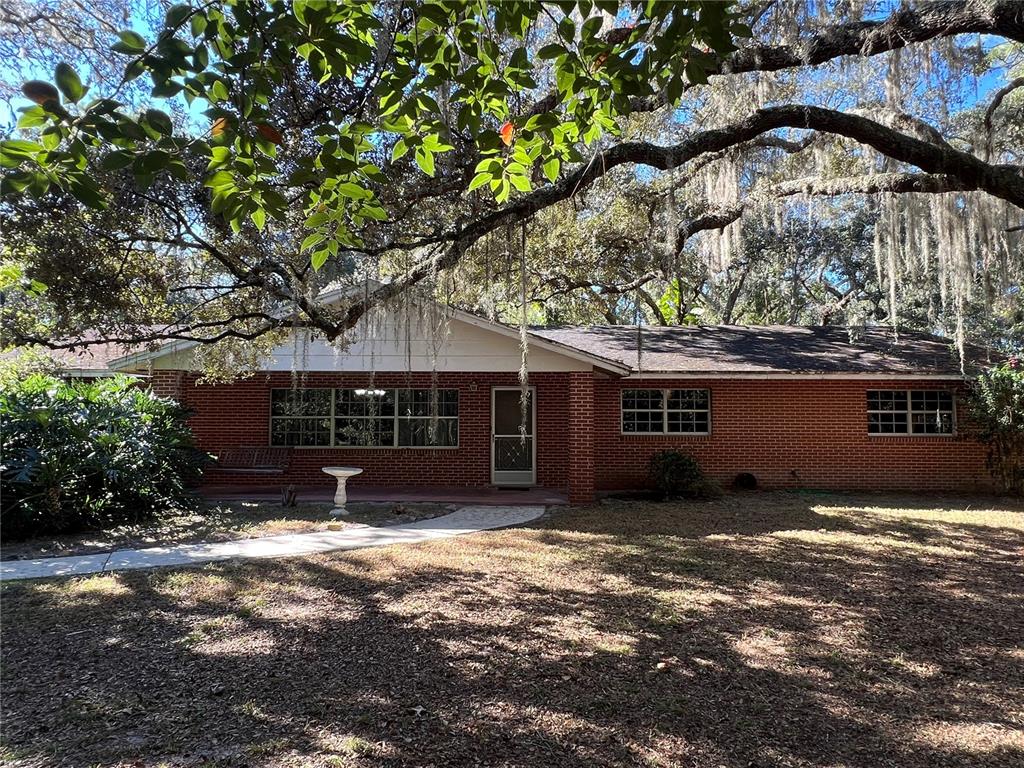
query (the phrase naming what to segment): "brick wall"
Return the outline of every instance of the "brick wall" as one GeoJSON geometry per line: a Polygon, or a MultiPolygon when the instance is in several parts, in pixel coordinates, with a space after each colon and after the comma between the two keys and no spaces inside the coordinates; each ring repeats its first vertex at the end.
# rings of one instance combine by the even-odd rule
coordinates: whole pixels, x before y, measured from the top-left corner
{"type": "MultiPolygon", "coordinates": [[[[287,483],[331,485],[334,481],[320,471],[322,466],[351,465],[362,467],[364,472],[349,482],[372,485],[405,484],[476,487],[491,484],[491,388],[495,386],[519,386],[515,373],[438,374],[438,387],[459,389],[459,447],[453,448],[293,448],[288,471],[284,476],[218,472],[212,469],[207,476],[207,485],[230,484],[274,485],[287,483]]],[[[291,374],[286,372],[263,374],[227,385],[197,384],[195,375],[187,374],[181,388],[181,401],[194,412],[189,421],[200,447],[213,453],[225,448],[244,446],[261,446],[269,444],[270,390],[292,386],[291,374]]],[[[530,384],[536,387],[537,475],[538,486],[562,490],[568,486],[568,441],[565,403],[568,393],[567,374],[540,373],[530,376],[530,384]]],[[[367,387],[371,382],[366,374],[309,373],[298,385],[308,387],[367,387]]],[[[430,374],[377,374],[372,385],[382,388],[430,388],[430,374]]]]}
{"type": "MultiPolygon", "coordinates": [[[[925,490],[972,490],[990,488],[983,446],[962,436],[868,436],[865,393],[869,389],[908,389],[951,388],[949,383],[904,381],[868,382],[861,380],[666,380],[622,381],[601,378],[595,384],[595,421],[594,452],[599,461],[595,474],[599,491],[643,487],[647,462],[653,451],[675,448],[694,456],[708,475],[727,486],[739,472],[753,472],[763,488],[796,487],[832,489],[925,490]],[[707,436],[644,436],[620,434],[620,389],[643,388],[706,388],[711,390],[711,434],[707,436]]],[[[962,398],[958,398],[958,423],[964,424],[962,398]]]]}
{"type": "MultiPolygon", "coordinates": [[[[982,446],[962,436],[890,437],[867,435],[866,390],[876,388],[943,388],[951,385],[908,381],[872,382],[853,380],[616,380],[584,373],[538,373],[530,377],[537,395],[537,468],[539,486],[568,491],[573,502],[587,502],[596,491],[645,487],[647,461],[654,451],[674,447],[695,456],[710,476],[727,486],[739,471],[755,473],[763,488],[796,487],[843,489],[971,490],[991,488],[982,446]],[[641,388],[710,388],[712,429],[710,436],[624,436],[620,430],[620,389],[641,388]]],[[[294,448],[286,476],[209,473],[208,484],[332,484],[332,480],[320,471],[321,466],[349,464],[365,468],[352,482],[359,484],[427,484],[443,486],[486,486],[490,484],[491,387],[517,385],[515,374],[439,374],[438,386],[460,390],[459,448],[294,448]]],[[[193,373],[155,372],[151,383],[164,394],[176,394],[194,413],[190,422],[200,446],[214,453],[224,448],[268,444],[270,389],[291,386],[290,373],[269,373],[227,385],[197,385],[193,373]]],[[[301,385],[313,387],[361,387],[371,384],[366,374],[309,373],[301,385]]],[[[378,374],[372,383],[383,388],[432,386],[429,374],[378,374]]]]}
{"type": "Polygon", "coordinates": [[[568,481],[569,501],[574,504],[591,502],[594,498],[595,486],[594,463],[594,376],[590,373],[570,373],[568,384],[568,400],[570,405],[568,419],[568,442],[569,464],[568,481]]]}
{"type": "Polygon", "coordinates": [[[181,400],[182,386],[185,375],[183,371],[177,370],[155,370],[150,373],[149,382],[150,389],[156,394],[162,397],[167,397],[181,400]]]}

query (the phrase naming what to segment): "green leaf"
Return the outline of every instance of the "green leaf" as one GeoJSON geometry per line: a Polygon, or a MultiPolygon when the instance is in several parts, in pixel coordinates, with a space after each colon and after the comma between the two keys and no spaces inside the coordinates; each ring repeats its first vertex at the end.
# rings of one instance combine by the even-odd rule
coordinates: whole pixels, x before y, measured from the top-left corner
{"type": "Polygon", "coordinates": [[[372,192],[352,182],[342,182],[335,187],[336,192],[341,195],[348,198],[357,200],[372,197],[372,192]]]}
{"type": "Polygon", "coordinates": [[[706,70],[703,65],[695,61],[689,61],[685,66],[685,73],[690,83],[695,84],[705,84],[708,82],[706,70]]]}
{"type": "Polygon", "coordinates": [[[70,65],[64,62],[62,62],[57,65],[55,72],[55,79],[58,87],[66,99],[73,103],[77,103],[85,95],[86,91],[78,75],[70,65]]]}
{"type": "Polygon", "coordinates": [[[227,171],[219,171],[214,174],[205,182],[205,186],[217,191],[221,191],[235,187],[235,180],[232,174],[227,171]]]}
{"type": "Polygon", "coordinates": [[[603,22],[603,18],[600,14],[589,18],[584,22],[581,28],[581,40],[591,40],[596,37],[601,28],[603,22]]]}
{"type": "Polygon", "coordinates": [[[101,209],[106,207],[106,201],[100,189],[92,179],[83,174],[72,179],[68,185],[68,191],[77,199],[88,207],[96,209],[101,209]]]}
{"type": "Polygon", "coordinates": [[[314,270],[317,271],[321,268],[328,258],[329,252],[327,249],[322,249],[313,253],[310,260],[314,270]]]}
{"type": "Polygon", "coordinates": [[[559,34],[565,41],[569,42],[573,41],[575,34],[575,27],[574,23],[570,17],[566,16],[558,23],[557,30],[559,34]]]}
{"type": "Polygon", "coordinates": [[[145,113],[145,118],[151,127],[163,135],[170,135],[173,131],[173,126],[170,117],[165,113],[159,110],[153,109],[148,109],[145,113]]]}
{"type": "Polygon", "coordinates": [[[521,192],[529,192],[531,189],[531,184],[528,176],[515,174],[508,177],[514,187],[521,192]]]}
{"type": "Polygon", "coordinates": [[[408,153],[409,148],[404,139],[399,139],[392,150],[391,160],[393,163],[408,153]]]}
{"type": "Polygon", "coordinates": [[[549,44],[540,48],[537,54],[539,58],[544,60],[553,59],[567,52],[563,46],[556,44],[549,44]]]}
{"type": "Polygon", "coordinates": [[[368,205],[361,208],[360,213],[370,218],[380,221],[387,221],[389,218],[387,212],[381,207],[372,205],[368,205]]]}
{"type": "Polygon", "coordinates": [[[45,130],[41,134],[40,139],[45,149],[51,151],[57,148],[60,144],[63,138],[59,128],[54,126],[45,130]]]}
{"type": "Polygon", "coordinates": [[[415,157],[415,161],[422,171],[429,176],[434,176],[435,172],[435,166],[433,153],[422,147],[416,150],[415,157]]]}
{"type": "Polygon", "coordinates": [[[251,212],[250,217],[260,231],[264,229],[266,221],[266,215],[265,211],[262,207],[258,207],[251,212]]]}
{"type": "Polygon", "coordinates": [[[39,127],[48,123],[49,121],[48,113],[40,106],[27,107],[20,110],[23,113],[17,124],[17,128],[22,129],[27,129],[39,127]]]}
{"type": "Polygon", "coordinates": [[[300,248],[300,252],[304,252],[323,241],[325,238],[324,234],[317,232],[307,236],[302,242],[300,248]]]}
{"type": "Polygon", "coordinates": [[[510,196],[511,188],[507,180],[503,178],[500,182],[496,191],[495,198],[497,202],[502,203],[506,202],[510,196]]]}
{"type": "Polygon", "coordinates": [[[493,177],[490,173],[484,172],[476,174],[469,184],[468,189],[470,191],[474,190],[490,182],[493,177]]]}
{"type": "Polygon", "coordinates": [[[170,160],[170,154],[163,150],[153,150],[135,158],[133,162],[133,168],[136,175],[147,176],[153,175],[167,167],[170,160]]]}
{"type": "Polygon", "coordinates": [[[100,164],[103,169],[108,170],[120,170],[132,164],[134,157],[132,153],[122,150],[116,150],[104,156],[100,164]]]}
{"type": "Polygon", "coordinates": [[[42,146],[34,142],[16,139],[11,139],[0,142],[0,151],[9,154],[32,156],[43,150],[42,146]]]}
{"type": "Polygon", "coordinates": [[[154,86],[152,90],[151,95],[156,98],[169,98],[174,96],[183,90],[184,86],[178,82],[170,79],[162,83],[154,86]]]}
{"type": "Polygon", "coordinates": [[[171,7],[166,14],[165,23],[165,28],[175,28],[182,24],[192,11],[191,7],[187,4],[178,4],[171,7]]]}
{"type": "Polygon", "coordinates": [[[118,33],[120,42],[111,47],[115,51],[132,54],[143,53],[146,49],[146,43],[142,36],[131,30],[123,30],[118,33]]]}
{"type": "Polygon", "coordinates": [[[191,32],[194,37],[200,37],[205,31],[208,24],[208,21],[205,15],[201,13],[198,13],[192,17],[190,24],[191,28],[191,32]]]}
{"type": "Polygon", "coordinates": [[[543,165],[543,171],[548,180],[553,183],[557,180],[560,169],[560,158],[554,157],[545,162],[543,165]]]}
{"type": "Polygon", "coordinates": [[[7,187],[4,194],[20,193],[30,186],[34,178],[34,174],[26,171],[12,174],[3,177],[3,181],[7,187]]]}

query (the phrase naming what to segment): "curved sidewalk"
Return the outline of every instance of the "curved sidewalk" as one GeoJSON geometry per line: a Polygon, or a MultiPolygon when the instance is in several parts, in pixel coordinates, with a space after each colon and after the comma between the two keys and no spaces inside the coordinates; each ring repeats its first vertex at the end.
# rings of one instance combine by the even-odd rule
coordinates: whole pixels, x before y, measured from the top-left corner
{"type": "Polygon", "coordinates": [[[165,566],[191,565],[238,558],[267,558],[293,556],[404,543],[409,544],[517,525],[536,519],[545,512],[544,506],[466,506],[444,516],[398,526],[384,527],[359,526],[337,531],[291,534],[204,544],[189,544],[131,550],[127,549],[98,554],[0,562],[0,581],[77,575],[165,566]]]}

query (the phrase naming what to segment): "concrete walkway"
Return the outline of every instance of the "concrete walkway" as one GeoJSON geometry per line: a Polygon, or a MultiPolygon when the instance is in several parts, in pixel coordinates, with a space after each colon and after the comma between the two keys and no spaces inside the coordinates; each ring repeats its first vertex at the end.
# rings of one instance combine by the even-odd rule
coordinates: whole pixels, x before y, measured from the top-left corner
{"type": "Polygon", "coordinates": [[[0,581],[75,575],[165,566],[192,565],[237,558],[265,558],[293,556],[404,543],[409,544],[522,524],[540,517],[545,511],[544,506],[466,506],[444,516],[397,526],[381,527],[358,526],[338,531],[291,534],[204,544],[191,544],[130,550],[119,550],[109,553],[0,562],[0,581]]]}

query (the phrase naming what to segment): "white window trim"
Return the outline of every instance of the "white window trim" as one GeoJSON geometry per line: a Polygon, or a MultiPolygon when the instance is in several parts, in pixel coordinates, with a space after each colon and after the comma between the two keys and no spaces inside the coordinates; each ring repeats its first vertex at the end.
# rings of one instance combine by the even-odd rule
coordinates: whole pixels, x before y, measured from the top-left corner
{"type": "Polygon", "coordinates": [[[946,439],[956,437],[958,430],[957,418],[958,400],[956,392],[944,389],[870,389],[865,391],[865,406],[867,406],[867,397],[870,392],[903,392],[906,396],[906,410],[892,411],[865,408],[865,422],[866,432],[869,438],[902,438],[906,437],[919,438],[941,438],[946,439]],[[931,413],[931,411],[914,410],[912,403],[912,396],[913,392],[939,392],[950,395],[952,401],[951,408],[951,432],[912,432],[913,422],[912,416],[917,413],[931,413]],[[905,413],[907,417],[907,432],[871,432],[869,415],[874,414],[888,414],[891,413],[905,413]]]}
{"type": "Polygon", "coordinates": [[[674,437],[709,436],[712,432],[712,394],[710,388],[663,388],[625,387],[620,390],[620,434],[624,436],[670,436],[674,437]],[[662,392],[662,431],[656,432],[625,431],[625,416],[626,412],[637,413],[655,413],[658,409],[646,409],[624,408],[623,399],[627,391],[644,391],[642,390],[657,391],[662,392]],[[668,416],[669,412],[680,413],[707,413],[708,429],[702,432],[680,431],[668,431],[668,416]],[[691,391],[707,392],[707,409],[672,409],[668,408],[669,394],[674,391],[686,392],[691,391]]]}
{"type": "Polygon", "coordinates": [[[457,387],[438,387],[439,390],[448,389],[455,390],[459,412],[456,416],[439,416],[438,419],[454,419],[456,423],[457,442],[453,445],[398,445],[400,420],[431,419],[431,416],[401,416],[398,412],[398,390],[430,389],[422,387],[397,387],[380,388],[394,393],[395,401],[395,414],[389,417],[355,416],[336,417],[336,390],[363,389],[365,387],[309,387],[301,389],[323,389],[331,392],[329,416],[275,416],[272,411],[273,391],[290,391],[290,387],[271,387],[271,404],[268,429],[268,446],[278,448],[289,448],[299,450],[457,450],[460,446],[462,434],[461,425],[461,398],[457,387]],[[383,445],[359,445],[337,444],[336,439],[336,418],[376,420],[389,418],[394,421],[393,440],[391,444],[383,445]],[[330,418],[330,443],[326,445],[280,445],[273,442],[273,428],[275,420],[294,419],[323,419],[330,418]]]}

